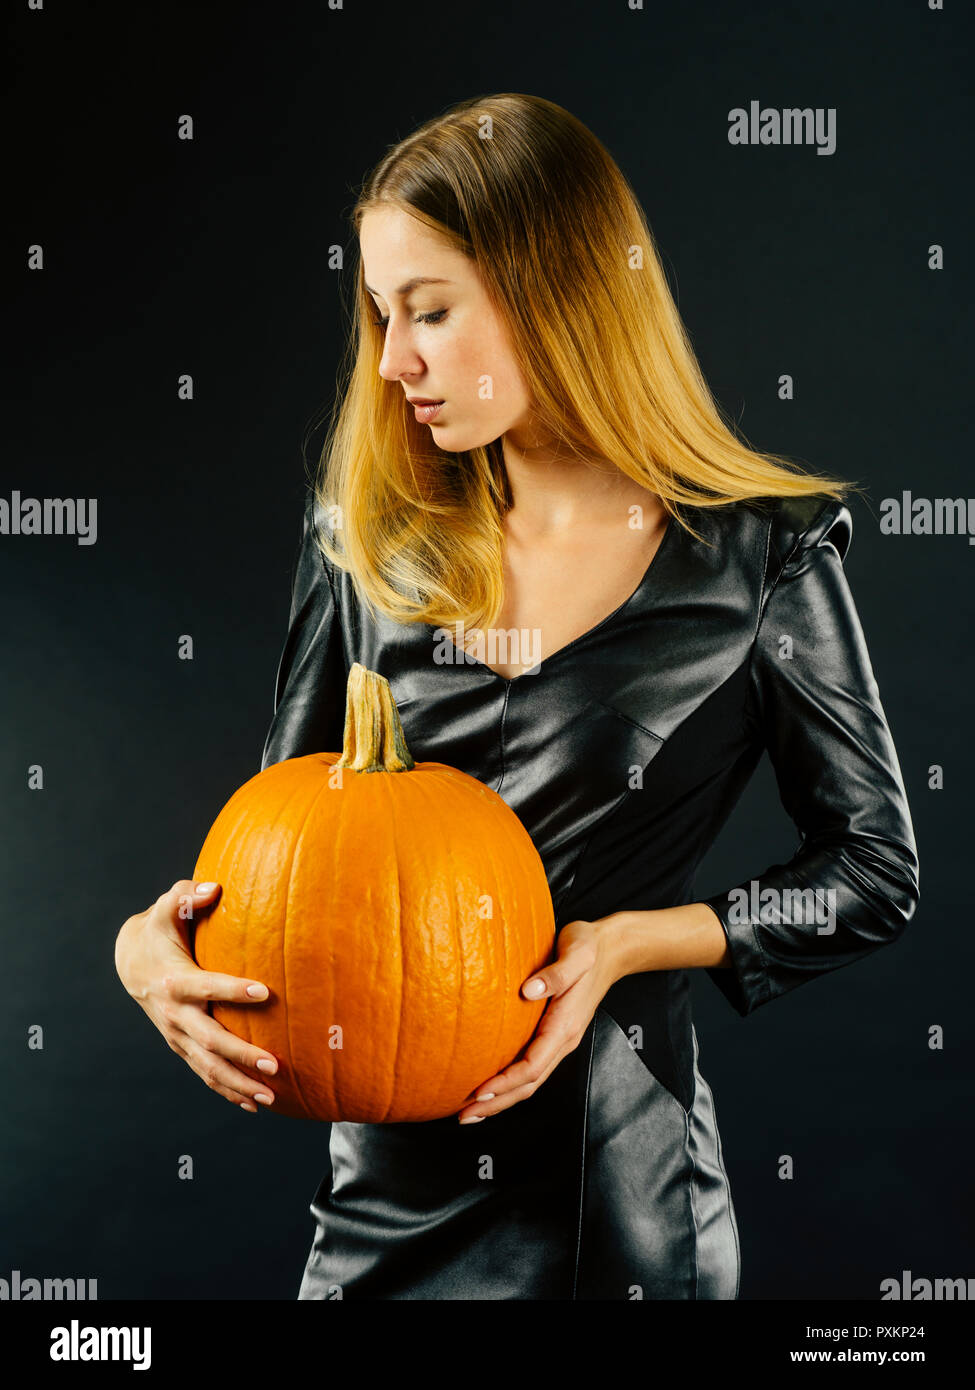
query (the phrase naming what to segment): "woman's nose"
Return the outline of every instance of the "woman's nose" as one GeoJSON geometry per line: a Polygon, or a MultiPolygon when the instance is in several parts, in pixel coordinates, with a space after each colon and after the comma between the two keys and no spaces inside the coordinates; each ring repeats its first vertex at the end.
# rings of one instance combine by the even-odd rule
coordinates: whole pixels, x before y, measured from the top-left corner
{"type": "Polygon", "coordinates": [[[408,329],[394,328],[390,323],[385,330],[384,348],[379,369],[380,376],[389,381],[395,381],[405,374],[415,375],[423,372],[423,363],[412,344],[408,329]]]}

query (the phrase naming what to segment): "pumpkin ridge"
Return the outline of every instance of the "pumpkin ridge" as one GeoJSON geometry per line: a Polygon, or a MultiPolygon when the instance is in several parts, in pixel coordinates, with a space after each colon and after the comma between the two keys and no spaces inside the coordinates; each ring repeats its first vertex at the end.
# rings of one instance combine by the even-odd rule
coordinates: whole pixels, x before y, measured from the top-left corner
{"type": "MultiPolygon", "coordinates": [[[[462,936],[456,915],[453,922],[453,934],[455,946],[455,958],[461,962],[459,998],[454,1012],[454,1032],[447,1062],[438,1080],[436,1094],[438,1099],[448,1085],[453,1065],[457,1055],[464,1012],[465,995],[469,994],[467,975],[465,967],[466,959],[462,950],[462,936]]],[[[439,813],[440,807],[431,782],[424,783],[416,782],[417,788],[424,787],[424,794],[433,805],[435,816],[439,813]]],[[[457,907],[456,880],[455,875],[453,901],[457,907]]],[[[453,792],[453,779],[444,784],[453,792]]]]}
{"type": "Polygon", "coordinates": [[[285,1029],[288,1043],[289,1063],[295,1089],[308,1117],[314,1118],[314,1111],[302,1089],[298,1069],[295,1063],[291,1029],[291,1013],[288,1007],[287,968],[288,923],[292,894],[295,880],[293,870],[309,820],[323,793],[330,788],[326,778],[307,808],[299,830],[293,841],[291,857],[288,869],[288,894],[285,907],[285,917],[282,933],[282,974],[284,986],[282,1001],[284,1009],[285,1029]]]}
{"type": "Polygon", "coordinates": [[[397,902],[396,923],[399,940],[399,1005],[395,1024],[396,1049],[390,1074],[390,1086],[381,1123],[385,1121],[392,1107],[399,1081],[400,1056],[403,1043],[401,1023],[403,1014],[403,1001],[406,983],[402,921],[403,917],[401,869],[396,832],[396,804],[388,778],[384,778],[382,783],[387,800],[387,820],[393,845],[393,855],[397,868],[396,878],[397,902]]]}
{"type": "MultiPolygon", "coordinates": [[[[224,843],[230,843],[233,847],[230,871],[230,875],[236,875],[240,864],[241,854],[239,835],[240,828],[247,821],[249,813],[245,802],[230,833],[226,835],[224,843]]],[[[255,978],[250,968],[248,942],[249,944],[249,912],[243,923],[244,958],[241,964],[241,974],[245,977],[255,978]]],[[[243,1033],[237,1035],[249,1043],[253,1043],[252,1012],[248,1009],[243,1009],[240,1021],[243,1026],[243,1033]]],[[[236,1034],[237,1021],[235,1017],[233,1030],[236,1034]]],[[[248,905],[251,898],[248,893],[248,905]]]]}
{"type": "MultiPolygon", "coordinates": [[[[338,866],[342,861],[343,848],[342,841],[348,834],[349,819],[343,802],[342,810],[336,819],[335,832],[332,842],[331,867],[331,884],[336,882],[338,866]]],[[[334,1023],[337,1011],[336,968],[336,940],[334,931],[328,931],[329,1006],[329,1015],[334,1023]]],[[[339,1105],[340,1078],[337,1070],[333,1067],[330,1072],[332,1101],[334,1105],[339,1105]]],[[[344,778],[344,772],[340,771],[340,779],[344,778]]]]}
{"type": "MultiPolygon", "coordinates": [[[[463,951],[463,926],[458,920],[460,915],[458,911],[453,924],[456,958],[460,963],[460,982],[458,1006],[454,1013],[454,1030],[448,1065],[441,1085],[445,1084],[451,1073],[454,1062],[457,1056],[465,1005],[470,993],[468,975],[468,961],[463,951]]],[[[455,888],[454,897],[455,908],[457,907],[455,874],[454,879],[455,888]]]]}
{"type": "MultiPolygon", "coordinates": [[[[213,876],[218,882],[220,872],[228,879],[236,871],[240,858],[240,851],[238,847],[238,834],[241,828],[247,824],[251,814],[244,794],[249,782],[238,789],[222,809],[207,838],[208,843],[201,852],[201,859],[204,853],[217,853],[210,848],[208,852],[208,845],[212,847],[214,831],[220,825],[220,840],[223,845],[233,845],[233,856],[229,873],[225,865],[219,870],[215,869],[213,876]],[[226,819],[233,810],[235,818],[231,832],[226,829],[226,819]]],[[[249,1015],[245,1009],[242,1013],[242,1021],[248,1021],[249,1015]]],[[[246,962],[240,973],[246,973],[246,962]]],[[[218,902],[218,908],[223,899],[223,894],[218,902]]],[[[249,1036],[242,1040],[251,1041],[249,1036]]]]}
{"type": "MultiPolygon", "coordinates": [[[[502,1038],[507,1036],[507,1021],[511,1007],[509,996],[509,992],[504,990],[498,1032],[495,1039],[495,1049],[496,1053],[500,1051],[500,1042],[502,1038]]],[[[504,978],[507,982],[509,976],[509,953],[507,923],[506,929],[501,932],[504,978]]],[[[503,1062],[498,1065],[502,1067],[507,1066],[508,1062],[503,1062]]],[[[509,895],[505,893],[505,901],[509,900],[509,895]]],[[[509,827],[505,825],[506,833],[509,827]]]]}
{"type": "MultiPolygon", "coordinates": [[[[552,955],[552,946],[548,939],[547,924],[550,916],[547,910],[543,913],[540,900],[528,892],[527,899],[531,914],[533,948],[532,973],[536,972],[550,962],[552,955]]],[[[515,821],[504,821],[503,827],[513,851],[514,862],[521,864],[522,845],[526,837],[531,841],[531,837],[521,818],[516,816],[515,821]]],[[[541,1004],[532,1037],[547,1009],[547,1002],[543,997],[541,1004]]],[[[550,896],[546,901],[546,909],[551,905],[554,920],[554,908],[550,896]]],[[[519,912],[521,907],[519,898],[519,912]]],[[[507,934],[505,940],[507,946],[507,934]]]]}
{"type": "MultiPolygon", "coordinates": [[[[499,1045],[504,1029],[504,1022],[508,1008],[506,991],[499,1015],[497,1030],[493,1042],[492,1057],[497,1056],[499,1051],[499,1045]]],[[[485,837],[485,842],[492,879],[492,887],[496,890],[498,883],[498,862],[495,852],[495,847],[490,841],[490,837],[485,837]]],[[[456,793],[459,813],[463,814],[463,802],[464,798],[456,783],[451,778],[451,790],[456,793]]],[[[496,969],[497,963],[496,947],[493,943],[497,933],[492,931],[492,945],[491,958],[492,964],[496,969]]],[[[507,981],[507,954],[505,949],[503,964],[504,973],[502,978],[507,981]]],[[[476,1084],[478,1091],[489,1078],[481,1078],[476,1084]]],[[[497,893],[492,891],[492,913],[497,893]]],[[[466,961],[466,955],[461,950],[460,958],[466,961]]]]}
{"type": "MultiPolygon", "coordinates": [[[[515,826],[504,819],[500,824],[512,852],[512,862],[520,863],[519,854],[520,849],[515,834],[515,826]]],[[[507,1021],[514,1007],[509,992],[505,990],[498,1039],[509,1036],[507,1029],[507,1021]]],[[[509,979],[509,953],[508,930],[501,933],[504,956],[505,979],[509,979]]],[[[521,885],[515,881],[515,902],[516,910],[521,911],[521,885]]],[[[505,1069],[514,1059],[513,1057],[498,1065],[505,1069]]],[[[509,902],[512,896],[510,892],[505,894],[505,901],[509,902]]],[[[520,990],[521,980],[517,986],[520,990]]]]}

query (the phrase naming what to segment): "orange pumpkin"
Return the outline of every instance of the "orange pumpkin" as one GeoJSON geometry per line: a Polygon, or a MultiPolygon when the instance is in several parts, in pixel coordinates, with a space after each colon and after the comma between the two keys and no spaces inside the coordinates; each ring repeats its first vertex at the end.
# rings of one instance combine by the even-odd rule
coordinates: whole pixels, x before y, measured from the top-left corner
{"type": "Polygon", "coordinates": [[[203,845],[193,877],[222,884],[217,906],[196,923],[194,953],[201,968],[264,981],[271,994],[263,1004],[213,1003],[212,1016],[231,1031],[277,1057],[272,1114],[360,1122],[425,1121],[455,1114],[474,1089],[516,1058],[535,1031],[545,1003],[522,998],[520,984],[554,957],[554,911],[541,859],[524,825],[496,792],[456,768],[434,762],[413,762],[387,680],[355,662],[349,674],[343,752],[306,755],[272,765],[244,783],[220,812],[203,845]]]}

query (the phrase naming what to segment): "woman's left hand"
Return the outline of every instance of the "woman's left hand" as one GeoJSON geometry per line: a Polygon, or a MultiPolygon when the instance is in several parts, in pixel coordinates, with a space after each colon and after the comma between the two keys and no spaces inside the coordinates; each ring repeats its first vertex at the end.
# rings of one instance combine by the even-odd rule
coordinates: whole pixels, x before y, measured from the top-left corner
{"type": "Polygon", "coordinates": [[[566,924],[557,935],[558,955],[554,962],[533,974],[522,986],[522,994],[531,1000],[548,996],[549,1000],[535,1033],[520,1058],[478,1087],[458,1113],[460,1124],[493,1115],[532,1095],[565,1056],[578,1046],[601,1000],[624,972],[618,922],[611,916],[592,922],[578,920],[566,924]],[[544,990],[537,990],[537,981],[544,983],[544,990]]]}

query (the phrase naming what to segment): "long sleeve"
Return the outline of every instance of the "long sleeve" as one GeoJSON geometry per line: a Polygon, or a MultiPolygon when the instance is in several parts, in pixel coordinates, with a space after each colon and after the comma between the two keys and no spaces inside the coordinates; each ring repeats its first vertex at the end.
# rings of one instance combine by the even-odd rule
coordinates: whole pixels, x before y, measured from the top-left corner
{"type": "Polygon", "coordinates": [[[314,752],[340,750],[345,710],[347,672],[335,595],[329,569],[315,541],[316,511],[314,493],[310,493],[305,506],[301,546],[293,585],[289,629],[279,663],[275,683],[274,716],[266,738],[261,766],[262,770],[275,763],[314,752]]]}
{"type": "Polygon", "coordinates": [[[746,722],[769,751],[783,805],[800,833],[800,846],[793,859],[706,900],[720,918],[729,943],[732,966],[708,972],[740,1015],[813,978],[851,963],[897,937],[911,919],[919,899],[918,863],[914,833],[899,763],[842,563],[853,531],[847,506],[830,500],[788,552],[767,598],[753,648],[746,722]]]}

